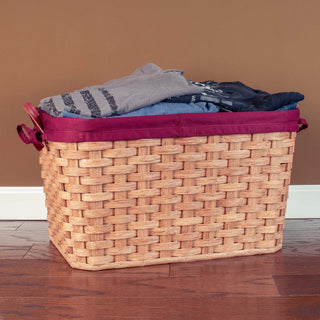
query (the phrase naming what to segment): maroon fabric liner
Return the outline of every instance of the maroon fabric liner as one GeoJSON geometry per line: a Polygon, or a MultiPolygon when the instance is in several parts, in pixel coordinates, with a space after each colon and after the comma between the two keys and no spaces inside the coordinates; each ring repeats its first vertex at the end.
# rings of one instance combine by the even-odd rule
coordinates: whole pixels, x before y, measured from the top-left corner
{"type": "Polygon", "coordinates": [[[49,141],[66,142],[99,141],[105,141],[128,140],[152,138],[181,137],[254,133],[281,132],[299,131],[299,109],[286,111],[270,111],[250,112],[228,113],[209,113],[181,114],[150,116],[88,119],[53,117],[40,110],[40,115],[44,130],[44,139],[49,141]]]}

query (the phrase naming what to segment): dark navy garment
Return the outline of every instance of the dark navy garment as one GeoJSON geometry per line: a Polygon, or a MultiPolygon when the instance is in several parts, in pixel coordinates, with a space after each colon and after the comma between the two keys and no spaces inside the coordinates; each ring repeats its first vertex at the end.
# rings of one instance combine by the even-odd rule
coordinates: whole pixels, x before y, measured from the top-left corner
{"type": "Polygon", "coordinates": [[[192,83],[204,88],[204,92],[197,94],[172,97],[165,100],[166,102],[181,103],[186,103],[209,102],[218,106],[220,111],[233,112],[260,111],[273,111],[290,104],[296,103],[304,99],[303,95],[297,92],[284,92],[273,94],[264,91],[253,89],[238,81],[232,82],[217,82],[210,80],[203,82],[194,82],[192,83]]]}

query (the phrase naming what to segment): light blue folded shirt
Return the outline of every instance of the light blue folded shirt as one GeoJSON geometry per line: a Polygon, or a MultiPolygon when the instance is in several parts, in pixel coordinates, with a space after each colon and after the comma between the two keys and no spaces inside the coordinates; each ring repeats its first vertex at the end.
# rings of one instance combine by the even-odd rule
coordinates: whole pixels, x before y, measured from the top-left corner
{"type": "MultiPolygon", "coordinates": [[[[185,113],[200,113],[219,112],[219,108],[212,103],[201,102],[197,103],[187,103],[189,104],[181,103],[172,103],[160,102],[155,104],[135,110],[124,114],[109,117],[107,118],[124,117],[142,116],[153,115],[163,115],[185,113]]],[[[62,117],[75,118],[81,118],[90,119],[90,117],[87,117],[65,111],[62,112],[62,117]]]]}
{"type": "MultiPolygon", "coordinates": [[[[106,117],[106,118],[127,117],[139,116],[158,115],[163,115],[185,113],[210,113],[219,112],[219,107],[218,107],[212,103],[205,102],[189,103],[176,103],[160,102],[155,104],[132,111],[124,114],[113,116],[106,117]]],[[[65,111],[64,110],[61,117],[70,118],[77,118],[92,119],[92,118],[65,111]]],[[[274,111],[279,111],[292,110],[297,107],[297,103],[292,104],[281,107],[274,111]]]]}
{"type": "Polygon", "coordinates": [[[297,103],[291,103],[293,104],[286,105],[279,108],[274,111],[285,111],[292,110],[297,108],[297,103]]]}

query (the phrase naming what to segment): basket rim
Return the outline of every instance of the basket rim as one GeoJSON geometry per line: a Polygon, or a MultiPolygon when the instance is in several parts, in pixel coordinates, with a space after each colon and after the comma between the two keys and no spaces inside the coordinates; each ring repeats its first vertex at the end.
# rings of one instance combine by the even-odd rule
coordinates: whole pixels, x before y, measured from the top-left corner
{"type": "Polygon", "coordinates": [[[295,132],[299,131],[299,119],[300,111],[297,107],[297,109],[285,111],[266,111],[250,112],[228,113],[208,113],[180,114],[114,118],[102,118],[90,119],[54,117],[39,109],[40,116],[44,129],[43,139],[48,141],[63,142],[113,141],[158,138],[203,136],[218,135],[243,134],[281,132],[295,132]]]}

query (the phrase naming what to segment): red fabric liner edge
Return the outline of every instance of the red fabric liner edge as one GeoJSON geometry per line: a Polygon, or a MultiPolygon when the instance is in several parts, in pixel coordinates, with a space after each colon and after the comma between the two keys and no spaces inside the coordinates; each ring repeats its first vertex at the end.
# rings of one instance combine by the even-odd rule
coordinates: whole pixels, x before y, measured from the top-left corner
{"type": "Polygon", "coordinates": [[[113,118],[105,118],[89,119],[53,117],[43,111],[39,110],[40,116],[44,129],[44,139],[49,141],[64,142],[105,141],[129,140],[155,138],[180,137],[238,134],[299,131],[299,127],[298,122],[300,113],[299,109],[285,111],[270,111],[227,113],[208,113],[180,114],[149,116],[113,118]]]}

